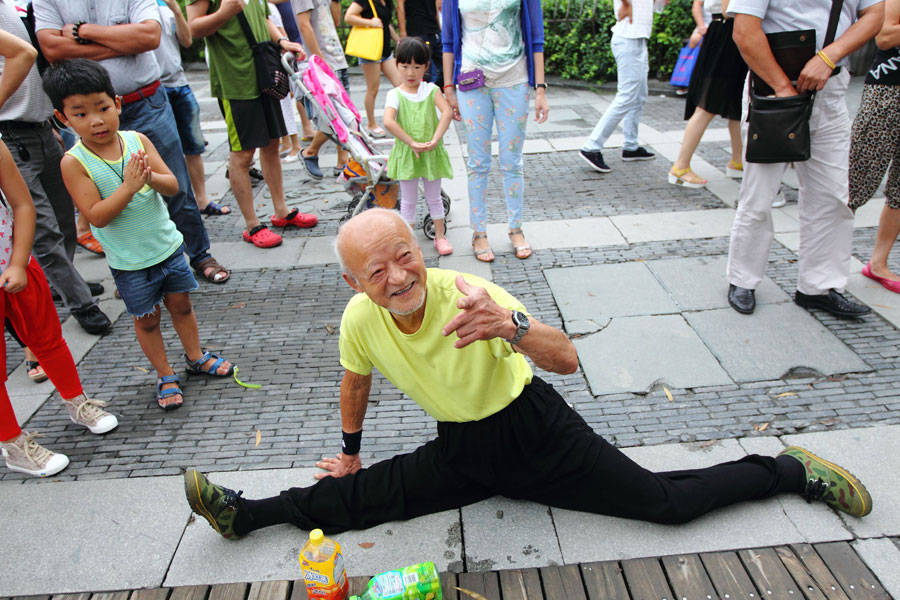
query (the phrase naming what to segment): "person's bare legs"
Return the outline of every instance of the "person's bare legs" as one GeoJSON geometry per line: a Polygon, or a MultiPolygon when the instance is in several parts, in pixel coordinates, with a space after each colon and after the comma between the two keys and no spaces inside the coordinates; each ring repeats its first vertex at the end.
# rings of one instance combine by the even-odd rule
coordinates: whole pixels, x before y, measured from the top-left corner
{"type": "MultiPolygon", "coordinates": [[[[715,115],[697,107],[688,122],[685,129],[681,146],[677,157],[673,165],[674,169],[682,170],[690,167],[690,161],[706,129],[715,115]]],[[[692,172],[687,172],[679,177],[691,183],[704,183],[707,181],[692,172]]]]}
{"type": "MultiPolygon", "coordinates": [[[[203,353],[199,339],[199,332],[195,314],[192,307],[189,293],[170,293],[164,296],[163,301],[171,316],[173,325],[181,341],[186,354],[189,360],[196,361],[202,357],[203,353]]],[[[223,376],[228,373],[231,365],[228,361],[224,361],[216,370],[218,374],[223,376]]],[[[211,358],[203,363],[202,368],[207,371],[215,362],[216,358],[211,358]]]]}
{"type": "Polygon", "coordinates": [[[229,177],[232,191],[244,219],[248,231],[260,224],[253,205],[253,197],[252,186],[249,174],[249,169],[253,161],[255,149],[237,151],[231,151],[229,157],[229,177]]]}
{"type": "Polygon", "coordinates": [[[301,124],[302,134],[304,139],[313,137],[315,130],[307,113],[303,102],[298,100],[296,103],[297,109],[301,119],[301,124]]]}
{"type": "Polygon", "coordinates": [[[364,105],[367,119],[367,125],[369,129],[375,129],[378,125],[374,113],[375,102],[379,87],[380,82],[381,66],[379,63],[363,63],[362,68],[366,83],[366,89],[364,101],[364,105]]]}
{"type": "Polygon", "coordinates": [[[741,125],[740,120],[736,120],[728,119],[728,127],[732,154],[731,159],[732,165],[743,165],[743,147],[741,135],[741,125]]]}
{"type": "Polygon", "coordinates": [[[307,157],[317,156],[320,149],[328,139],[327,135],[320,131],[316,131],[310,144],[307,148],[303,150],[301,155],[307,157]]]}
{"type": "Polygon", "coordinates": [[[393,57],[389,59],[385,60],[381,63],[381,71],[388,79],[394,87],[400,86],[402,82],[399,72],[396,66],[396,61],[393,57]]]}
{"type": "Polygon", "coordinates": [[[900,233],[900,209],[892,209],[886,203],[881,213],[874,249],[869,263],[872,273],[879,277],[895,281],[900,281],[900,277],[889,269],[887,265],[887,260],[893,245],[900,233]]]}
{"type": "MultiPolygon", "coordinates": [[[[136,336],[143,352],[150,361],[157,373],[158,378],[175,374],[168,361],[163,340],[159,326],[160,322],[160,307],[157,306],[153,313],[139,318],[133,317],[136,336]]],[[[176,394],[160,400],[162,407],[183,402],[182,394],[176,394]]],[[[162,390],[178,387],[176,382],[161,385],[162,390]]]]}
{"type": "Polygon", "coordinates": [[[283,187],[282,170],[282,164],[279,155],[279,138],[273,138],[267,146],[259,149],[260,153],[260,165],[266,185],[268,186],[274,209],[274,216],[278,218],[283,218],[288,215],[289,211],[285,202],[283,187]]]}

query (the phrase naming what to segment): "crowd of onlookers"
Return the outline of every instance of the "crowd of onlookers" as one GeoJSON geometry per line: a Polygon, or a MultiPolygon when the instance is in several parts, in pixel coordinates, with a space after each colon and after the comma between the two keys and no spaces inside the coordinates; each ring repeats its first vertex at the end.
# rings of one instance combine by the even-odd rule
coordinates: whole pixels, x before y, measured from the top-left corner
{"type": "MultiPolygon", "coordinates": [[[[286,204],[281,165],[298,161],[313,180],[324,178],[318,155],[331,138],[327,120],[297,86],[282,100],[260,90],[253,48],[266,41],[301,58],[318,55],[348,90],[348,62],[338,34],[339,23],[382,30],[383,50],[377,59],[358,59],[365,79],[364,121],[370,138],[394,137],[386,174],[399,182],[401,217],[412,224],[421,190],[435,225],[435,248],[441,256],[454,252],[446,234],[440,182],[453,174],[441,139],[453,120],[461,121],[466,132],[469,212],[474,257],[486,263],[496,259],[487,237],[487,195],[495,124],[509,237],[518,260],[533,255],[523,230],[524,181],[523,150],[529,116],[539,123],[549,118],[541,0],[371,0],[354,0],[343,15],[336,0],[187,0],[184,12],[176,0],[0,0],[0,53],[5,58],[0,88],[0,188],[14,219],[0,219],[1,308],[8,331],[25,346],[30,377],[53,380],[73,420],[100,434],[117,426],[104,404],[86,397],[60,331],[52,302],[54,293],[87,332],[100,335],[112,327],[94,299],[103,286],[85,281],[72,264],[76,247],[105,256],[142,350],[157,372],[156,399],[162,410],[176,409],[185,399],[162,343],[159,311],[164,303],[182,343],[187,372],[223,377],[234,374],[234,364],[202,348],[189,295],[200,278],[223,285],[232,274],[212,256],[203,216],[226,217],[232,209],[206,196],[200,108],[186,78],[179,50],[203,38],[211,88],[227,128],[229,152],[226,174],[245,225],[241,239],[260,249],[280,245],[283,237],[272,229],[315,227],[319,219],[286,204]],[[253,201],[254,178],[266,182],[273,204],[268,223],[260,219],[253,201]],[[382,73],[392,82],[379,125],[375,102],[382,73]]],[[[887,256],[900,230],[900,178],[895,158],[900,147],[900,69],[900,0],[844,0],[829,44],[819,44],[797,80],[788,79],[769,47],[767,34],[808,29],[825,41],[832,6],[821,0],[694,0],[693,12],[702,46],[685,97],[686,128],[681,150],[667,177],[671,184],[695,189],[708,183],[689,168],[706,126],[718,115],[727,119],[732,151],[726,174],[743,179],[727,262],[728,302],[738,312],[752,314],[773,238],[772,212],[787,163],[765,164],[745,161],[748,67],[778,96],[817,93],[810,118],[811,158],[794,164],[799,179],[800,241],[796,303],[844,317],[864,316],[870,309],[842,296],[848,278],[853,212],[873,195],[891,164],[875,252],[862,273],[900,294],[900,277],[887,269],[887,256]],[[865,82],[862,105],[852,128],[844,100],[849,80],[846,57],[875,36],[879,49],[865,82]]],[[[603,147],[620,122],[625,136],[621,157],[624,162],[654,160],[655,154],[639,144],[638,127],[648,88],[648,45],[659,0],[613,0],[616,21],[610,43],[618,71],[616,96],[578,153],[596,172],[610,173],[603,147]]],[[[0,397],[0,438],[10,467],[41,476],[60,470],[65,462],[19,429],[5,390],[0,397]]],[[[333,175],[341,173],[349,155],[339,144],[333,175]]]]}

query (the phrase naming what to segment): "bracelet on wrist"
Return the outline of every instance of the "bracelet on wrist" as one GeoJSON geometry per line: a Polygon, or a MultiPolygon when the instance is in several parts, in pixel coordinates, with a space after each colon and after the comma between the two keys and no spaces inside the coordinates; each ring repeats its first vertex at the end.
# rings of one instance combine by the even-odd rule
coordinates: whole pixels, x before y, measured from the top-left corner
{"type": "Polygon", "coordinates": [[[91,41],[84,38],[80,37],[79,32],[81,26],[85,24],[85,21],[79,21],[73,25],[73,37],[77,43],[82,44],[82,45],[91,43],[91,41]]]}
{"type": "Polygon", "coordinates": [[[448,88],[454,88],[455,90],[455,84],[449,84],[445,85],[440,89],[444,90],[448,88]]]}
{"type": "Polygon", "coordinates": [[[835,63],[825,54],[824,50],[817,51],[817,56],[828,66],[829,66],[833,71],[836,67],[835,63]]]}
{"type": "Polygon", "coordinates": [[[358,454],[360,450],[361,444],[362,430],[354,433],[347,433],[342,430],[342,453],[350,456],[358,454]]]}

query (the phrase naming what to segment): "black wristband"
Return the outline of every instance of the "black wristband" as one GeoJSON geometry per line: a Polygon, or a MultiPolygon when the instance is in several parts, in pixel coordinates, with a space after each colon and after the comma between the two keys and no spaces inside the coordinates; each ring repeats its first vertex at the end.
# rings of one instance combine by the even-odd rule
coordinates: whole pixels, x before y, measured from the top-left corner
{"type": "Polygon", "coordinates": [[[350,456],[358,454],[360,450],[362,434],[362,430],[354,433],[348,433],[342,430],[342,453],[350,456]]]}
{"type": "Polygon", "coordinates": [[[73,25],[73,36],[76,42],[83,45],[91,43],[91,41],[83,38],[79,36],[79,30],[81,26],[86,23],[84,21],[80,21],[73,25]]]}

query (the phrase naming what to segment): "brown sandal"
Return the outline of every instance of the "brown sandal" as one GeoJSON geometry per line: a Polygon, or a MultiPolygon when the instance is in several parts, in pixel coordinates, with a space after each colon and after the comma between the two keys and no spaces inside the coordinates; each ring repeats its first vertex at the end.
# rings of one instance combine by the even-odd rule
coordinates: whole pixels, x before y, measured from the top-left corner
{"type": "Polygon", "coordinates": [[[487,235],[486,232],[474,232],[473,235],[472,244],[475,257],[478,261],[490,263],[494,261],[495,257],[490,245],[487,249],[477,250],[475,248],[475,241],[478,239],[486,239],[487,235]]]}
{"type": "Polygon", "coordinates": [[[230,273],[212,257],[210,256],[196,264],[194,268],[197,274],[201,276],[208,281],[215,284],[224,284],[230,277],[230,273]],[[224,273],[224,277],[216,278],[220,273],[224,273]]]}
{"type": "MultiPolygon", "coordinates": [[[[517,247],[513,245],[515,257],[522,260],[529,258],[532,254],[532,249],[530,245],[526,243],[526,245],[517,247]]],[[[508,236],[509,234],[510,239],[515,235],[520,235],[524,236],[523,232],[521,228],[517,228],[509,231],[508,236]]]]}

